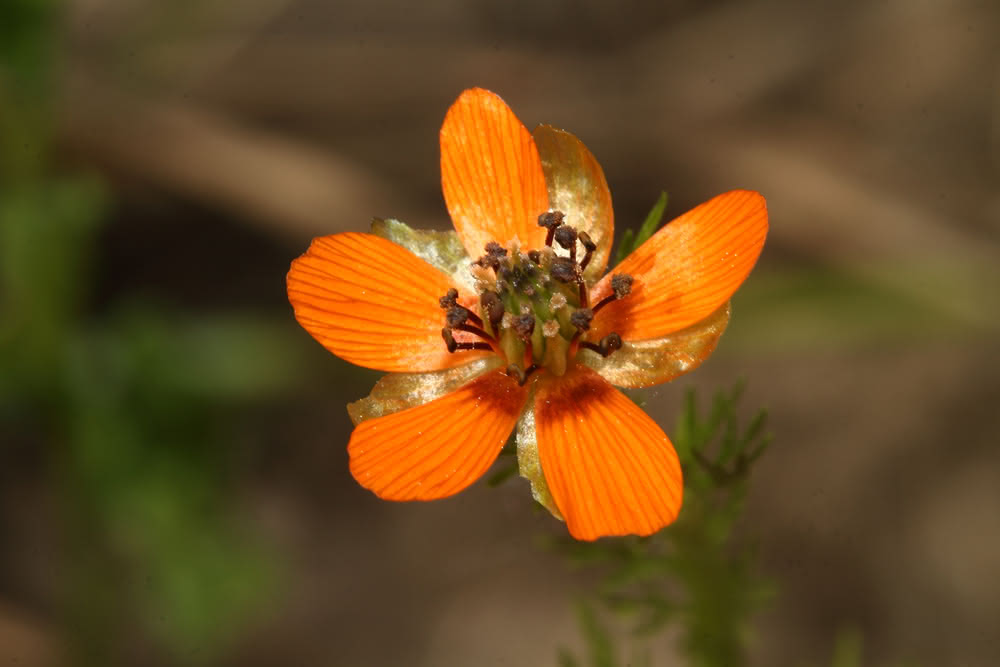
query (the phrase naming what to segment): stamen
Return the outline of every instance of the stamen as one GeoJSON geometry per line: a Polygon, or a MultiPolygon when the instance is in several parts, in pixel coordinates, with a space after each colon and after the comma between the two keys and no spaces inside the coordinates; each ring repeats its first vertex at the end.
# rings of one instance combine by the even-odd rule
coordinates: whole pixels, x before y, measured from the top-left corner
{"type": "Polygon", "coordinates": [[[500,265],[500,261],[498,257],[494,255],[487,254],[480,257],[472,263],[475,265],[488,269],[493,269],[496,273],[499,269],[500,265]]]}
{"type": "Polygon", "coordinates": [[[477,259],[474,264],[480,266],[493,269],[497,275],[503,266],[509,266],[509,262],[506,258],[508,250],[496,241],[490,241],[484,246],[485,254],[477,259]]]}
{"type": "Polygon", "coordinates": [[[572,227],[564,225],[554,230],[554,240],[562,247],[570,251],[570,258],[575,264],[576,258],[576,253],[577,231],[572,227]]]}
{"type": "Polygon", "coordinates": [[[478,336],[487,341],[493,342],[495,339],[486,332],[480,328],[469,324],[463,324],[455,328],[478,336]]]}
{"type": "Polygon", "coordinates": [[[446,328],[442,328],[441,333],[442,337],[450,354],[457,350],[457,343],[454,339],[450,329],[446,328]]]}
{"type": "Polygon", "coordinates": [[[487,255],[499,258],[500,257],[505,257],[508,253],[507,249],[497,242],[495,241],[490,241],[485,246],[485,250],[487,255]]]}
{"type": "Polygon", "coordinates": [[[596,249],[597,245],[586,232],[581,231],[578,235],[579,240],[584,247],[586,252],[583,259],[579,265],[582,272],[588,265],[594,252],[596,249]]]}
{"type": "Polygon", "coordinates": [[[451,330],[447,328],[442,328],[441,333],[449,353],[453,353],[459,350],[493,350],[492,346],[488,343],[484,342],[458,342],[454,340],[451,330]]]}
{"type": "Polygon", "coordinates": [[[587,341],[581,341],[580,346],[598,353],[606,358],[613,352],[622,347],[622,341],[620,337],[617,333],[612,332],[606,336],[597,344],[587,341]]]}
{"type": "Polygon", "coordinates": [[[541,263],[541,253],[537,250],[530,250],[528,253],[528,257],[530,261],[537,265],[541,263]]]}
{"type": "Polygon", "coordinates": [[[462,306],[456,305],[446,311],[446,323],[449,328],[458,328],[466,322],[471,312],[462,306]]]}
{"type": "Polygon", "coordinates": [[[585,308],[573,312],[570,317],[570,323],[581,332],[589,331],[591,322],[593,320],[594,314],[592,310],[585,308]]]}
{"type": "Polygon", "coordinates": [[[600,346],[604,355],[607,356],[612,352],[621,349],[623,342],[620,336],[616,332],[611,332],[600,341],[600,346]]]}
{"type": "Polygon", "coordinates": [[[504,306],[498,295],[494,292],[490,291],[486,291],[481,294],[480,301],[482,311],[488,320],[492,329],[496,332],[504,314],[504,306]]]}
{"type": "Polygon", "coordinates": [[[605,297],[597,304],[593,308],[595,314],[612,301],[621,299],[630,294],[634,279],[630,274],[618,273],[612,276],[611,285],[613,292],[605,297]]]}
{"type": "Polygon", "coordinates": [[[482,320],[469,310],[461,306],[456,306],[449,309],[446,315],[446,324],[448,329],[456,329],[468,332],[478,336],[484,340],[493,342],[495,339],[481,328],[482,320]],[[465,322],[474,318],[475,324],[468,324],[465,322]]]}
{"type": "Polygon", "coordinates": [[[550,270],[552,277],[561,282],[567,283],[576,281],[577,266],[570,258],[560,257],[555,257],[550,270]]]}
{"type": "Polygon", "coordinates": [[[457,305],[458,291],[454,288],[450,288],[444,296],[440,297],[439,302],[442,309],[448,309],[457,305]]]}
{"type": "Polygon", "coordinates": [[[482,319],[475,313],[471,311],[468,311],[468,318],[472,323],[478,327],[482,327],[483,323],[482,319]]]}
{"type": "Polygon", "coordinates": [[[616,299],[622,299],[630,293],[633,282],[633,278],[630,274],[619,273],[612,276],[611,285],[616,299]]]}
{"type": "Polygon", "coordinates": [[[538,216],[538,225],[548,229],[545,245],[551,246],[555,230],[562,224],[565,215],[560,211],[549,211],[538,216]]]}
{"type": "Polygon", "coordinates": [[[460,328],[467,320],[477,327],[482,327],[483,323],[482,319],[472,311],[460,305],[456,305],[448,309],[446,316],[446,322],[449,327],[454,328],[460,328]]]}

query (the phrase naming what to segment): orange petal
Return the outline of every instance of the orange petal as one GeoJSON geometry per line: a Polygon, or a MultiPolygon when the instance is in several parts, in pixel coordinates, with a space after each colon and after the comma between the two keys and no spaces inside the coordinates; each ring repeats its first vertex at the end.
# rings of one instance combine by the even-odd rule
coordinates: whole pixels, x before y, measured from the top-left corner
{"type": "Polygon", "coordinates": [[[614,330],[625,340],[639,340],[657,338],[688,327],[704,319],[725,304],[751,271],[761,251],[768,228],[767,210],[764,198],[757,192],[737,190],[719,195],[670,222],[632,253],[594,288],[591,294],[592,303],[611,293],[610,278],[615,273],[628,273],[634,278],[631,294],[608,305],[595,318],[590,339],[596,340],[614,330]]]}
{"type": "Polygon", "coordinates": [[[646,387],[666,382],[695,369],[713,352],[729,321],[730,315],[730,306],[729,301],[707,318],[687,328],[659,338],[636,341],[625,341],[620,349],[606,358],[593,351],[583,348],[578,352],[577,360],[593,369],[609,382],[620,387],[637,388],[646,387]]]}
{"type": "Polygon", "coordinates": [[[475,482],[492,464],[503,447],[521,412],[528,390],[498,370],[476,379],[452,393],[425,404],[383,417],[366,420],[355,428],[348,447],[351,471],[357,482],[385,500],[430,500],[453,495],[475,482]]]}
{"type": "Polygon", "coordinates": [[[503,244],[516,237],[527,248],[540,247],[544,242],[545,230],[537,226],[537,216],[549,208],[546,183],[537,148],[531,135],[506,104],[494,93],[477,88],[464,91],[448,111],[440,133],[442,184],[445,201],[456,229],[470,257],[481,257],[486,242],[497,241],[503,244]]]}
{"type": "Polygon", "coordinates": [[[452,286],[443,273],[392,242],[369,234],[343,233],[314,239],[306,253],[293,262],[287,277],[287,290],[297,320],[309,333],[334,354],[356,365],[392,372],[430,371],[462,364],[483,355],[481,351],[461,351],[450,355],[440,334],[445,318],[437,300],[452,286]]]}
{"type": "Polygon", "coordinates": [[[562,378],[550,377],[541,380],[535,402],[537,435],[541,464],[549,490],[572,535],[580,540],[593,540],[603,536],[632,534],[648,536],[673,521],[680,510],[682,499],[682,473],[676,453],[667,437],[657,424],[629,399],[588,368],[577,366],[562,378]]]}
{"type": "Polygon", "coordinates": [[[566,223],[589,235],[597,245],[584,274],[590,284],[604,273],[610,252],[614,229],[611,196],[604,174],[597,160],[577,137],[565,131],[546,125],[539,125],[532,132],[540,155],[548,189],[550,209],[562,211],[566,216],[566,223]]]}

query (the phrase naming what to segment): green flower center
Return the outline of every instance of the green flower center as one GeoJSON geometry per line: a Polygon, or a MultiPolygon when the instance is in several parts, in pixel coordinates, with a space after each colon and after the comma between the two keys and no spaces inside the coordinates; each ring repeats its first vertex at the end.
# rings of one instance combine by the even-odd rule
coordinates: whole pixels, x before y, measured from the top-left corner
{"type": "Polygon", "coordinates": [[[447,320],[441,333],[449,352],[471,349],[491,349],[503,355],[507,362],[507,373],[523,385],[531,374],[542,368],[559,377],[565,373],[571,356],[582,346],[606,357],[622,346],[621,338],[613,332],[596,343],[586,339],[594,315],[609,302],[626,297],[631,289],[632,277],[626,274],[614,274],[611,281],[613,293],[593,306],[589,302],[589,286],[582,275],[597,247],[587,234],[563,224],[564,214],[558,211],[550,211],[539,216],[538,224],[548,230],[545,247],[525,252],[514,243],[505,247],[494,241],[485,246],[485,254],[473,263],[479,302],[478,314],[457,303],[458,291],[453,289],[439,299],[447,320]],[[453,335],[455,330],[472,333],[482,340],[474,342],[456,342],[453,335]],[[563,250],[563,255],[553,246],[553,242],[563,250]],[[583,255],[580,259],[577,252],[582,246],[583,255]]]}

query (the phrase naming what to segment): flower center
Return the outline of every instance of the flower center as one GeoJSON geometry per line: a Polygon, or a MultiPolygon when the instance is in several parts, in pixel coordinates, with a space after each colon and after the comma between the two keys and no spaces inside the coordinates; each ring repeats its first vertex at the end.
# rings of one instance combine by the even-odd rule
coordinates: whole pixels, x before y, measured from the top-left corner
{"type": "Polygon", "coordinates": [[[569,360],[581,346],[607,357],[623,345],[618,333],[611,333],[595,343],[586,339],[593,317],[607,304],[630,294],[633,278],[627,274],[612,275],[612,294],[593,306],[589,302],[589,286],[582,275],[597,246],[587,234],[563,223],[564,214],[557,210],[539,215],[538,224],[548,230],[544,247],[523,252],[514,242],[505,247],[494,241],[485,246],[485,254],[473,263],[479,302],[479,314],[457,303],[458,293],[454,288],[439,299],[447,320],[441,334],[449,352],[472,349],[491,349],[504,356],[507,362],[507,374],[523,385],[531,374],[542,368],[558,376],[565,374],[569,360]],[[471,333],[482,340],[474,342],[457,342],[452,333],[456,330],[471,333]],[[560,255],[553,243],[566,252],[560,255]],[[579,258],[579,247],[583,248],[583,257],[579,258]]]}

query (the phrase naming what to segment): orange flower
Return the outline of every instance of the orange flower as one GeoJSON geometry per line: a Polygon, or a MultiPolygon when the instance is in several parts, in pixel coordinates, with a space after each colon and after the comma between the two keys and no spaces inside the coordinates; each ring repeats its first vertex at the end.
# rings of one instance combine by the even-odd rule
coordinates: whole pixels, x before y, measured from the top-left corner
{"type": "Polygon", "coordinates": [[[440,133],[443,193],[456,232],[419,232],[395,221],[375,221],[372,234],[342,233],[315,239],[306,253],[293,262],[286,283],[297,321],[332,353],[352,363],[389,372],[366,398],[348,406],[356,426],[348,446],[351,473],[361,485],[387,500],[431,500],[456,494],[486,473],[515,428],[520,472],[530,480],[535,498],[565,521],[572,536],[589,541],[606,535],[651,534],[674,520],[682,503],[682,474],[675,451],[661,428],[613,385],[645,388],[693,370],[711,353],[729,320],[729,299],[750,272],[761,250],[768,227],[765,200],[756,192],[732,191],[715,197],[664,226],[609,274],[604,275],[613,235],[611,199],[602,170],[587,148],[572,134],[542,124],[530,133],[500,98],[484,89],[469,89],[449,109],[440,133]]]}

